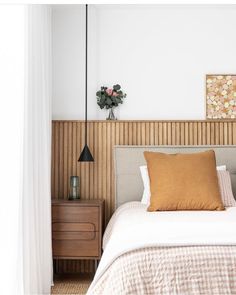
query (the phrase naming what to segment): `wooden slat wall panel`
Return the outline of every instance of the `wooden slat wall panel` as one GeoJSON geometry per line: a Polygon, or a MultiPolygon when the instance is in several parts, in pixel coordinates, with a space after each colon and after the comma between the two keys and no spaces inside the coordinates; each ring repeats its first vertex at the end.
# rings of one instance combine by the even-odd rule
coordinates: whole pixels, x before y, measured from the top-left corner
{"type": "MultiPolygon", "coordinates": [[[[53,121],[52,126],[52,171],[51,175],[52,193],[52,198],[67,198],[69,191],[69,178],[72,174],[80,176],[81,186],[81,199],[105,199],[105,219],[107,223],[114,209],[114,196],[115,192],[114,183],[114,174],[113,149],[114,145],[213,145],[218,144],[223,145],[236,144],[236,121],[88,121],[88,143],[93,155],[95,159],[95,163],[79,163],[77,160],[84,144],[84,127],[85,125],[83,121],[53,121]]],[[[93,271],[93,264],[89,261],[72,261],[57,261],[56,266],[56,272],[89,272],[93,271]]]]}

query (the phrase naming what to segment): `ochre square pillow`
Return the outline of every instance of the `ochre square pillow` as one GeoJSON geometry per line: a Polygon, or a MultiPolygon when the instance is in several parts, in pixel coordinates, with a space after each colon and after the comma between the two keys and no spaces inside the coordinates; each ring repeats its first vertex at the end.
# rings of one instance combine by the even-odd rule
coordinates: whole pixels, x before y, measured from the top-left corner
{"type": "Polygon", "coordinates": [[[169,154],[154,152],[144,152],[150,178],[151,200],[147,211],[168,210],[225,210],[222,202],[217,178],[215,154],[213,150],[208,151],[191,154],[169,154]]]}

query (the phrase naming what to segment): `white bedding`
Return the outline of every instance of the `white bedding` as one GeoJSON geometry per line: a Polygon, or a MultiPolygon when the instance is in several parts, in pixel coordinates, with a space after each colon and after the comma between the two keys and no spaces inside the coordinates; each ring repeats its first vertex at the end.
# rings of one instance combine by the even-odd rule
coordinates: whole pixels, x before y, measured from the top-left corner
{"type": "Polygon", "coordinates": [[[212,245],[236,245],[236,207],[229,207],[224,211],[180,211],[146,212],[146,206],[138,202],[131,202],[123,205],[117,210],[110,221],[104,234],[103,245],[104,252],[95,276],[89,290],[91,290],[96,283],[112,263],[121,255],[130,251],[148,247],[179,246],[212,245]]]}

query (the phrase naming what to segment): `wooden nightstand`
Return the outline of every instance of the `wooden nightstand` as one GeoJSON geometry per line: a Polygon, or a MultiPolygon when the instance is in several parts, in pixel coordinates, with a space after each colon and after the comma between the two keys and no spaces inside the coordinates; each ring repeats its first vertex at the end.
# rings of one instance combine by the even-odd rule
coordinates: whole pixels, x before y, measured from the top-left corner
{"type": "Polygon", "coordinates": [[[52,236],[53,258],[56,259],[91,259],[95,260],[95,266],[97,265],[97,261],[101,258],[101,246],[103,227],[103,214],[104,200],[80,200],[76,201],[62,200],[52,200],[52,236]]]}

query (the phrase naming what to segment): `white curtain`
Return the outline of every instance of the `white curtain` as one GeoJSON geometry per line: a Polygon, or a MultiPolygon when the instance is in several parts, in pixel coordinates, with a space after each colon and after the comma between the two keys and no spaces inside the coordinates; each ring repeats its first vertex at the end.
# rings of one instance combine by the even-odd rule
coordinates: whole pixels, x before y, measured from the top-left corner
{"type": "Polygon", "coordinates": [[[20,165],[22,153],[21,145],[22,141],[23,117],[24,83],[24,6],[20,5],[0,5],[0,99],[1,103],[0,112],[0,174],[1,196],[0,217],[0,231],[1,235],[0,246],[0,295],[19,295],[16,283],[17,255],[18,249],[18,228],[19,218],[20,176],[21,172],[20,165]]]}
{"type": "Polygon", "coordinates": [[[51,7],[48,5],[26,5],[26,16],[25,73],[25,96],[24,119],[23,158],[22,203],[22,244],[21,253],[22,277],[23,283],[22,294],[50,294],[50,290],[52,279],[52,260],[51,237],[51,185],[50,181],[51,169],[51,89],[52,82],[51,75],[51,7]]]}

